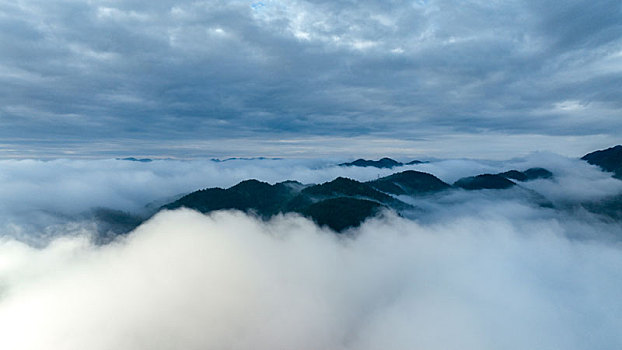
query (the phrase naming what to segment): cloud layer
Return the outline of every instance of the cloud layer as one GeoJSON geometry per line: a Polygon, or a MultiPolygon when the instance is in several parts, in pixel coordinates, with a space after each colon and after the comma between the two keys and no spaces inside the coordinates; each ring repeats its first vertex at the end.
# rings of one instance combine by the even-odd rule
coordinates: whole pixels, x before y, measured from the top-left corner
{"type": "Polygon", "coordinates": [[[370,221],[352,236],[338,236],[321,230],[303,218],[290,216],[263,223],[240,213],[223,212],[208,216],[184,210],[162,213],[128,237],[110,245],[95,247],[80,238],[60,239],[41,251],[4,239],[0,244],[1,262],[0,326],[5,331],[0,343],[4,349],[138,349],[204,348],[255,349],[523,349],[527,348],[614,349],[622,346],[619,293],[622,289],[622,252],[619,246],[596,241],[568,240],[561,223],[528,219],[462,217],[426,226],[392,216],[370,221]]]}
{"type": "Polygon", "coordinates": [[[620,349],[622,270],[622,225],[577,208],[576,203],[598,200],[622,193],[622,182],[583,161],[542,153],[506,161],[444,160],[394,169],[336,167],[334,160],[305,160],[155,161],[148,163],[111,160],[0,161],[0,324],[2,349],[194,349],[217,348],[240,349],[551,349],[620,349]],[[363,181],[407,169],[429,171],[449,183],[462,176],[532,167],[545,166],[555,174],[553,179],[531,181],[511,190],[451,191],[434,196],[402,198],[420,209],[399,217],[389,211],[340,236],[296,215],[278,216],[267,222],[239,212],[216,212],[206,216],[186,209],[160,213],[131,233],[104,245],[92,243],[98,224],[80,214],[98,205],[140,214],[148,203],[160,203],[178,194],[213,186],[227,187],[250,177],[273,183],[289,179],[315,184],[343,175],[363,181]],[[555,209],[538,205],[543,198],[555,205],[555,209]]]}
{"type": "MultiPolygon", "coordinates": [[[[359,136],[363,142],[397,140],[415,150],[426,145],[411,141],[444,139],[430,147],[443,156],[462,143],[451,139],[482,134],[503,145],[508,135],[521,135],[523,148],[539,135],[549,135],[549,143],[570,143],[579,139],[592,149],[614,143],[621,125],[619,100],[622,8],[618,1],[598,1],[491,3],[487,1],[365,1],[356,3],[340,1],[97,1],[90,2],[29,0],[0,4],[0,132],[5,156],[54,156],[124,154],[129,149],[153,155],[225,155],[317,153],[307,140],[338,140],[339,149],[357,149],[346,141],[359,136]]],[[[517,152],[516,147],[506,147],[505,152],[517,152]]]]}

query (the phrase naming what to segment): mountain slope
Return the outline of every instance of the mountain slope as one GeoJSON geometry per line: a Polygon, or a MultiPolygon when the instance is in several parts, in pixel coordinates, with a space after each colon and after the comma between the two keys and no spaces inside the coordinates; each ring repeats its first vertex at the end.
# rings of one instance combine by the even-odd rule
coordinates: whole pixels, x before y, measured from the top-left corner
{"type": "Polygon", "coordinates": [[[492,189],[506,189],[516,185],[515,183],[502,176],[493,174],[483,174],[475,176],[462,178],[455,182],[453,186],[469,190],[492,189]]]}
{"type": "Polygon", "coordinates": [[[622,145],[618,145],[604,150],[600,150],[593,152],[589,153],[582,157],[581,159],[586,161],[590,164],[599,166],[604,170],[609,172],[613,172],[615,177],[622,180],[622,145]]]}
{"type": "Polygon", "coordinates": [[[377,202],[369,200],[346,197],[337,197],[328,199],[312,204],[300,212],[304,215],[312,218],[319,226],[327,226],[336,231],[340,232],[348,228],[360,225],[364,220],[377,214],[383,208],[388,208],[377,202]]]}
{"type": "Polygon", "coordinates": [[[436,192],[450,188],[450,186],[433,175],[427,173],[410,170],[405,171],[367,182],[370,186],[380,191],[396,195],[401,195],[405,194],[409,195],[413,195],[436,192]]]}
{"type": "Polygon", "coordinates": [[[538,179],[548,179],[553,177],[553,173],[546,169],[538,167],[534,168],[530,168],[521,172],[522,171],[512,170],[496,174],[503,177],[507,179],[515,180],[523,182],[538,179]]]}
{"type": "Polygon", "coordinates": [[[204,213],[216,210],[227,209],[235,209],[245,211],[252,211],[262,216],[270,216],[276,214],[282,210],[284,204],[298,193],[297,189],[288,182],[273,185],[255,180],[246,180],[228,189],[216,188],[212,188],[196,191],[185,196],[171,203],[164,206],[165,209],[175,209],[181,207],[185,207],[195,209],[204,213]]]}
{"type": "Polygon", "coordinates": [[[389,202],[393,200],[393,198],[376,190],[368,185],[348,178],[338,177],[335,180],[318,185],[311,186],[306,188],[301,191],[302,193],[310,196],[323,197],[347,196],[354,197],[362,197],[382,202],[389,202]]]}

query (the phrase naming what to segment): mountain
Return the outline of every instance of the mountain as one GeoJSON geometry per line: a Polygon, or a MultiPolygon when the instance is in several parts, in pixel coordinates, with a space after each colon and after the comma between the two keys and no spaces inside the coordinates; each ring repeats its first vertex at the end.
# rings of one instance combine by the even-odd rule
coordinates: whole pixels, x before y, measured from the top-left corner
{"type": "MultiPolygon", "coordinates": [[[[511,170],[496,174],[484,174],[461,178],[451,186],[430,173],[408,170],[366,182],[340,177],[324,183],[306,185],[296,181],[288,181],[272,184],[252,179],[243,181],[228,188],[206,188],[186,195],[171,197],[168,204],[160,206],[164,201],[152,202],[147,207],[150,216],[158,210],[186,207],[205,213],[217,210],[233,209],[252,213],[266,220],[276,214],[294,212],[307,217],[338,232],[360,225],[364,220],[386,209],[393,210],[400,214],[411,215],[420,209],[404,202],[393,196],[424,196],[458,188],[469,190],[492,189],[507,189],[516,186],[516,181],[523,182],[538,179],[548,179],[554,176],[552,172],[543,168],[530,168],[523,171],[511,170]]],[[[145,220],[143,216],[102,208],[98,208],[87,215],[97,223],[98,232],[102,240],[131,231],[145,220]]],[[[582,159],[615,173],[615,177],[622,178],[622,146],[615,147],[586,154],[582,159]]],[[[597,201],[571,204],[589,211],[617,221],[622,218],[622,195],[612,194],[612,197],[597,201]]],[[[371,166],[381,168],[390,168],[404,164],[388,158],[383,158],[377,161],[360,159],[351,163],[342,163],[341,166],[371,166]]],[[[549,200],[537,192],[519,187],[525,197],[531,202],[542,207],[555,208],[549,200]]],[[[422,161],[413,161],[405,164],[418,164],[422,161]]],[[[423,200],[434,200],[426,196],[423,200]]]]}
{"type": "Polygon", "coordinates": [[[523,172],[516,170],[512,170],[508,171],[496,174],[505,178],[519,181],[523,182],[528,180],[527,175],[523,172]]]}
{"type": "Polygon", "coordinates": [[[267,183],[252,179],[243,181],[228,189],[216,188],[209,188],[193,192],[173,202],[162,207],[166,209],[175,209],[181,207],[185,207],[194,209],[204,213],[216,210],[227,209],[235,209],[243,211],[252,211],[264,217],[268,217],[276,214],[283,210],[284,206],[287,202],[298,194],[299,188],[304,185],[297,182],[289,181],[271,185],[267,183]]]}
{"type": "Polygon", "coordinates": [[[553,177],[553,173],[547,169],[536,167],[538,168],[530,168],[522,172],[516,170],[512,170],[501,173],[495,174],[505,178],[519,181],[523,182],[538,179],[548,179],[553,177]]]}
{"type": "Polygon", "coordinates": [[[347,178],[339,177],[334,180],[318,185],[304,185],[295,181],[287,181],[272,185],[256,180],[249,180],[243,181],[227,189],[217,188],[210,188],[196,191],[162,207],[162,209],[175,209],[181,207],[186,207],[206,213],[216,210],[227,209],[234,209],[254,213],[264,218],[268,218],[279,213],[296,212],[313,219],[318,224],[325,225],[338,232],[360,225],[365,219],[376,214],[383,208],[388,208],[399,210],[411,208],[411,206],[375,189],[369,185],[347,178]]]}
{"type": "Polygon", "coordinates": [[[79,215],[78,219],[83,219],[95,223],[95,231],[97,234],[93,237],[97,243],[101,244],[110,242],[117,236],[130,232],[143,223],[145,217],[118,210],[101,207],[91,209],[88,211],[79,215]]]}
{"type": "Polygon", "coordinates": [[[550,171],[546,169],[538,167],[534,168],[530,168],[526,170],[523,172],[527,177],[527,181],[531,180],[540,179],[549,179],[553,177],[553,173],[550,171]]]}
{"type": "Polygon", "coordinates": [[[622,220],[622,195],[616,195],[596,201],[585,202],[581,204],[583,208],[593,213],[608,217],[613,220],[618,221],[622,220]]]}
{"type": "MultiPolygon", "coordinates": [[[[162,209],[190,208],[205,213],[217,210],[234,209],[252,213],[264,219],[268,219],[276,214],[295,212],[307,217],[338,232],[360,225],[364,220],[388,209],[402,215],[419,217],[425,210],[423,202],[436,199],[426,196],[459,188],[469,190],[492,189],[507,189],[516,186],[516,182],[553,178],[554,174],[546,169],[537,167],[519,171],[514,169],[496,174],[484,174],[462,178],[450,185],[431,174],[412,170],[407,170],[363,183],[343,176],[321,184],[303,184],[297,181],[284,181],[273,185],[253,179],[243,181],[229,188],[207,188],[184,195],[180,194],[148,203],[143,210],[135,214],[107,208],[94,208],[78,215],[74,220],[94,222],[96,229],[96,242],[101,243],[109,242],[119,235],[128,233],[162,209]],[[393,196],[425,196],[412,203],[419,203],[417,208],[393,196]]],[[[622,220],[622,194],[613,193],[608,197],[596,200],[555,204],[538,192],[519,186],[508,195],[519,193],[532,204],[558,210],[574,210],[578,208],[598,215],[604,220],[618,221],[622,220]]],[[[591,164],[600,166],[603,170],[613,172],[615,177],[622,179],[622,146],[618,146],[590,153],[581,158],[591,164]]],[[[390,167],[404,165],[388,157],[375,161],[360,159],[354,162],[339,164],[346,166],[365,166],[390,167]]],[[[121,160],[147,162],[152,160],[131,158],[121,160]]],[[[413,161],[405,164],[418,164],[423,162],[413,161]]],[[[500,191],[494,195],[503,195],[500,191]]]]}
{"type": "Polygon", "coordinates": [[[450,188],[450,186],[433,175],[427,173],[410,170],[401,172],[371,181],[367,182],[370,186],[380,191],[396,195],[413,195],[436,192],[450,188]]]}
{"type": "Polygon", "coordinates": [[[376,161],[372,160],[358,159],[352,162],[344,163],[339,164],[339,166],[349,166],[366,167],[387,168],[391,168],[406,165],[411,165],[429,163],[426,161],[415,160],[405,163],[399,162],[394,160],[386,157],[376,161]]]}
{"type": "MultiPolygon", "coordinates": [[[[431,174],[412,170],[408,170],[363,183],[349,178],[341,177],[321,184],[307,185],[294,181],[288,181],[274,184],[253,180],[243,181],[227,189],[211,188],[196,191],[166,205],[161,209],[175,209],[181,207],[186,207],[206,213],[216,210],[233,209],[254,213],[263,218],[268,218],[279,213],[295,212],[310,218],[320,225],[325,225],[338,232],[360,225],[365,219],[378,213],[383,209],[391,209],[399,213],[405,210],[417,209],[391,195],[399,195],[415,196],[432,194],[451,189],[451,186],[431,174]]],[[[504,189],[512,187],[515,183],[500,175],[484,174],[478,176],[463,178],[455,182],[453,186],[469,190],[486,189],[504,189]]],[[[546,172],[535,170],[515,173],[520,173],[522,179],[529,179],[536,176],[546,176],[546,172]]],[[[512,176],[516,174],[508,172],[507,176],[512,176]]]]}
{"type": "Polygon", "coordinates": [[[339,164],[339,166],[351,166],[366,167],[387,168],[391,168],[404,165],[403,163],[394,160],[386,157],[376,161],[372,160],[358,159],[352,162],[339,164]]]}
{"type": "Polygon", "coordinates": [[[310,217],[320,226],[327,226],[339,233],[348,228],[360,225],[364,220],[377,214],[383,208],[387,207],[377,202],[365,199],[360,199],[348,197],[337,197],[314,203],[300,212],[304,215],[310,217]]]}
{"type": "Polygon", "coordinates": [[[604,170],[608,172],[613,172],[615,177],[622,180],[622,145],[618,145],[604,150],[599,150],[585,155],[581,159],[586,161],[590,164],[599,166],[604,170]]]}
{"type": "Polygon", "coordinates": [[[462,178],[457,181],[453,185],[456,187],[462,188],[468,190],[493,189],[506,189],[511,187],[515,185],[515,183],[500,175],[492,174],[484,174],[480,175],[462,178]]]}
{"type": "Polygon", "coordinates": [[[381,202],[389,202],[394,199],[390,196],[376,190],[367,184],[356,181],[348,178],[339,177],[334,180],[318,185],[311,186],[304,189],[301,192],[306,195],[320,197],[333,197],[344,196],[366,198],[381,202]]]}
{"type": "Polygon", "coordinates": [[[414,161],[412,161],[405,163],[405,165],[409,165],[422,164],[428,163],[428,161],[412,160],[414,161]]]}
{"type": "Polygon", "coordinates": [[[116,158],[116,160],[120,160],[138,162],[142,162],[144,163],[151,162],[154,160],[147,158],[142,158],[128,157],[126,158],[116,158]]]}
{"type": "Polygon", "coordinates": [[[258,157],[229,157],[231,158],[222,159],[222,160],[218,158],[212,158],[211,161],[216,162],[220,162],[237,161],[242,160],[246,161],[251,160],[279,160],[283,158],[278,158],[258,157]]]}
{"type": "Polygon", "coordinates": [[[524,171],[512,170],[496,174],[483,174],[475,176],[461,178],[453,184],[453,186],[469,190],[492,189],[507,189],[517,184],[511,180],[523,182],[538,179],[548,179],[553,177],[553,173],[546,169],[537,167],[535,168],[530,168],[524,171]]]}

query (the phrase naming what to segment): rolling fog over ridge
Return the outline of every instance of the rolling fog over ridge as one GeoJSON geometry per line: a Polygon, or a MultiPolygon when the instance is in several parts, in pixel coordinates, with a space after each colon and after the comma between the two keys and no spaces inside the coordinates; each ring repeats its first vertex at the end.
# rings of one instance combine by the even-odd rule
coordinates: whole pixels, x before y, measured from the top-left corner
{"type": "Polygon", "coordinates": [[[61,232],[66,229],[78,231],[83,228],[72,219],[95,208],[107,208],[144,216],[176,198],[199,189],[214,187],[227,188],[247,179],[255,179],[273,184],[288,180],[295,180],[305,184],[318,184],[342,177],[363,181],[368,181],[406,170],[415,170],[432,174],[449,184],[465,177],[488,173],[492,174],[517,169],[544,167],[552,171],[555,175],[552,181],[536,181],[520,183],[520,187],[536,191],[552,201],[577,203],[614,196],[620,192],[621,184],[599,168],[577,158],[568,158],[549,153],[539,152],[526,157],[505,161],[492,161],[465,159],[436,160],[432,162],[389,168],[338,166],[341,162],[337,160],[256,159],[238,159],[222,162],[207,160],[182,161],[172,160],[155,160],[151,162],[139,162],[123,160],[66,160],[41,161],[33,160],[10,160],[0,161],[2,178],[0,216],[5,235],[25,236],[38,235],[42,232],[53,236],[57,226],[61,232]],[[71,222],[71,227],[62,228],[64,222],[71,222]]]}
{"type": "Polygon", "coordinates": [[[0,347],[15,349],[171,349],[231,348],[236,349],[375,349],[389,346],[396,349],[550,349],[616,349],[621,346],[622,304],[618,296],[622,290],[622,226],[618,220],[591,212],[580,205],[622,195],[622,181],[581,159],[546,153],[536,153],[509,161],[447,160],[389,168],[338,166],[334,160],[250,159],[221,162],[160,160],[149,162],[110,160],[0,161],[2,237],[0,243],[0,329],[6,329],[0,347]],[[206,215],[183,208],[159,213],[128,234],[124,234],[103,245],[92,242],[99,224],[86,212],[100,206],[137,214],[148,212],[199,188],[229,187],[252,177],[272,184],[288,180],[320,184],[341,176],[365,182],[408,170],[423,171],[451,184],[464,177],[545,166],[554,176],[521,182],[509,189],[466,190],[457,188],[419,196],[396,195],[417,208],[412,216],[386,211],[339,235],[297,214],[277,215],[267,221],[239,211],[216,211],[206,215]],[[541,196],[551,203],[542,206],[541,196]]]}

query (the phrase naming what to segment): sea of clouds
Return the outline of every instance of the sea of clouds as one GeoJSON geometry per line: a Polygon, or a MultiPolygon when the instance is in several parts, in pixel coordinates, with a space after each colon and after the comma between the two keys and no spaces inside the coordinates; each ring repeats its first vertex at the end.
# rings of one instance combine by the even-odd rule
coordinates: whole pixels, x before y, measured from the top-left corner
{"type": "Polygon", "coordinates": [[[335,160],[233,160],[224,162],[161,160],[145,163],[117,160],[0,160],[0,349],[503,349],[622,349],[622,224],[585,211],[576,204],[622,194],[622,182],[580,160],[544,153],[507,161],[435,160],[429,163],[392,169],[338,167],[335,160]],[[213,186],[227,187],[250,177],[272,183],[292,179],[305,183],[321,183],[342,175],[363,181],[407,169],[427,171],[450,183],[463,176],[543,166],[556,174],[553,179],[531,181],[508,191],[453,191],[425,198],[400,198],[420,208],[409,216],[387,212],[340,236],[297,215],[280,215],[266,222],[240,212],[225,211],[204,215],[187,209],[160,212],[131,233],[106,244],[93,243],[94,225],[84,213],[97,206],[149,216],[155,207],[190,191],[213,186]]]}

